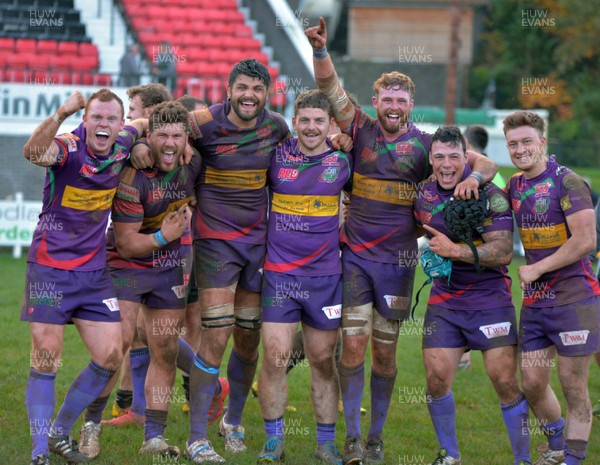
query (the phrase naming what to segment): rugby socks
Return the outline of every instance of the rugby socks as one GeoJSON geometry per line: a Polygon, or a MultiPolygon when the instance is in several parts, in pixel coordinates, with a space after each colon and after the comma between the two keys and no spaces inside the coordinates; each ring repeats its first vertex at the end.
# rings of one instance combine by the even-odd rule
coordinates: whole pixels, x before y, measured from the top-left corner
{"type": "Polygon", "coordinates": [[[131,390],[127,390],[117,389],[115,401],[120,409],[127,409],[131,407],[132,401],[132,396],[133,394],[131,390]]]}
{"type": "Polygon", "coordinates": [[[279,439],[283,441],[284,437],[284,423],[283,416],[275,419],[263,419],[264,424],[264,428],[267,438],[273,437],[277,437],[279,439]]]}
{"type": "Polygon", "coordinates": [[[508,434],[514,457],[514,464],[518,465],[520,461],[530,462],[530,455],[529,451],[530,445],[528,423],[528,414],[529,406],[524,396],[521,394],[519,398],[510,404],[501,404],[502,415],[508,434]]]}
{"type": "Polygon", "coordinates": [[[340,362],[338,371],[347,429],[347,437],[361,437],[360,422],[360,410],[364,385],[364,363],[355,368],[346,368],[340,362]]]}
{"type": "Polygon", "coordinates": [[[430,397],[428,403],[428,408],[440,446],[440,448],[446,449],[447,455],[456,459],[460,459],[457,440],[455,420],[456,413],[455,404],[452,391],[443,397],[435,398],[430,397]]]}
{"type": "Polygon", "coordinates": [[[179,338],[178,342],[178,346],[177,367],[181,370],[189,374],[192,364],[194,363],[195,355],[194,351],[191,347],[183,338],[179,338]]]}
{"type": "Polygon", "coordinates": [[[86,408],[95,401],[109,382],[115,371],[104,368],[92,361],[81,372],[72,384],[66,395],[62,406],[52,426],[51,431],[51,435],[60,435],[69,434],[75,422],[86,408]]]}
{"type": "Polygon", "coordinates": [[[230,387],[228,408],[226,416],[226,423],[233,425],[237,425],[241,424],[243,410],[255,375],[258,359],[251,361],[244,360],[235,350],[232,350],[230,356],[227,369],[227,375],[230,387]]]}
{"type": "Polygon", "coordinates": [[[208,418],[208,413],[215,390],[215,384],[218,380],[219,368],[212,366],[206,362],[197,354],[190,372],[190,434],[188,444],[191,444],[197,440],[208,437],[206,433],[208,418]]]}
{"type": "Polygon", "coordinates": [[[130,410],[138,415],[143,416],[146,408],[145,389],[145,381],[150,362],[150,353],[148,347],[143,347],[130,350],[130,360],[133,391],[133,397],[130,410]]]}
{"type": "Polygon", "coordinates": [[[54,411],[55,403],[55,392],[54,385],[56,374],[39,372],[31,368],[26,391],[26,405],[28,414],[30,434],[32,439],[32,458],[41,454],[49,454],[48,441],[48,434],[54,411]]]}
{"type": "Polygon", "coordinates": [[[189,402],[190,398],[190,387],[189,374],[186,374],[182,373],[182,386],[184,390],[186,400],[189,402]]]}
{"type": "Polygon", "coordinates": [[[319,446],[324,443],[329,441],[330,442],[335,442],[335,430],[336,424],[334,423],[329,424],[321,423],[317,423],[316,428],[316,439],[319,446]]]}
{"type": "Polygon", "coordinates": [[[368,436],[368,440],[375,439],[381,439],[382,435],[382,431],[386,420],[395,382],[397,372],[391,377],[384,377],[377,374],[372,370],[370,383],[371,393],[371,424],[368,436]]]}
{"type": "Polygon", "coordinates": [[[144,439],[145,442],[153,438],[163,435],[167,422],[167,418],[168,412],[166,411],[150,409],[145,409],[144,439]]]}
{"type": "Polygon", "coordinates": [[[91,421],[97,424],[101,423],[103,411],[108,401],[109,395],[104,397],[100,397],[94,400],[89,406],[86,411],[85,421],[91,421]]]}
{"type": "Polygon", "coordinates": [[[567,465],[580,465],[586,457],[586,451],[588,442],[583,440],[566,439],[566,446],[564,462],[567,465]]]}
{"type": "Polygon", "coordinates": [[[545,434],[548,439],[550,449],[555,450],[565,450],[564,421],[563,417],[561,417],[553,423],[549,423],[541,427],[542,432],[545,434]]]}

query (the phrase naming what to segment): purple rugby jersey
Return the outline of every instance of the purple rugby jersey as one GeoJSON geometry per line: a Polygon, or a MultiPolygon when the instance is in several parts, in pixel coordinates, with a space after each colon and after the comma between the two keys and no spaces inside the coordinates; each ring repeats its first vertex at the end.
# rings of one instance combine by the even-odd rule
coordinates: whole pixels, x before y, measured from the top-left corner
{"type": "Polygon", "coordinates": [[[43,194],[43,206],[28,255],[27,262],[65,270],[90,271],[106,268],[105,233],[111,206],[119,181],[119,175],[126,161],[131,147],[138,136],[135,128],[127,126],[120,132],[108,156],[98,156],[92,153],[85,142],[87,133],[82,122],[73,132],[59,135],[53,140],[59,145],[59,154],[55,164],[47,168],[43,194]]]}
{"type": "MultiPolygon", "coordinates": [[[[151,168],[137,171],[129,164],[124,168],[112,207],[112,222],[136,223],[143,222],[139,233],[146,234],[153,234],[161,228],[162,221],[167,214],[178,209],[193,200],[195,186],[201,163],[199,156],[194,156],[188,165],[179,166],[171,172],[164,172],[151,168]]],[[[187,242],[185,235],[143,257],[124,259],[119,255],[115,245],[114,230],[111,226],[107,234],[107,250],[108,264],[110,268],[172,268],[180,265],[183,259],[187,260],[191,259],[189,250],[182,250],[182,246],[190,246],[189,235],[187,242]]]]}
{"type": "Polygon", "coordinates": [[[339,197],[344,186],[351,178],[351,161],[346,153],[334,150],[331,146],[326,152],[313,156],[305,156],[298,150],[296,138],[286,140],[277,147],[268,172],[269,182],[270,208],[268,224],[267,247],[264,269],[300,276],[320,276],[341,274],[339,234],[339,197]]]}
{"type": "Polygon", "coordinates": [[[413,205],[417,184],[426,178],[430,173],[428,157],[431,141],[431,135],[423,133],[412,123],[408,122],[408,131],[393,141],[386,143],[378,121],[358,109],[355,118],[350,129],[354,140],[353,161],[352,197],[347,219],[341,229],[341,239],[356,255],[369,260],[384,263],[398,263],[400,250],[408,254],[417,252],[416,232],[413,217],[413,205]]]}
{"type": "MultiPolygon", "coordinates": [[[[486,267],[482,273],[478,274],[474,265],[459,261],[453,261],[449,287],[446,278],[433,280],[433,284],[428,304],[455,310],[476,311],[482,309],[487,309],[513,306],[511,291],[511,281],[506,266],[491,269],[486,267]]],[[[427,224],[452,239],[443,221],[443,208],[454,193],[440,188],[437,182],[428,182],[420,185],[417,190],[414,213],[417,224],[427,224]]],[[[506,193],[492,183],[487,183],[484,188],[490,204],[489,214],[483,224],[483,232],[504,231],[513,231],[513,222],[510,207],[506,193]]],[[[481,236],[474,230],[473,239],[475,246],[482,243],[481,236]]],[[[467,178],[471,170],[466,165],[461,181],[467,178]]]]}
{"type": "MultiPolygon", "coordinates": [[[[534,178],[527,180],[522,172],[511,176],[508,188],[513,211],[525,251],[527,264],[535,263],[554,253],[572,235],[565,219],[568,215],[586,209],[594,209],[589,187],[581,177],[569,169],[559,164],[551,157],[547,164],[546,170],[534,178]]],[[[600,287],[593,271],[591,259],[587,256],[558,270],[543,274],[537,281],[530,283],[524,291],[523,305],[533,307],[554,307],[582,300],[600,294],[600,287]]]]}
{"type": "Polygon", "coordinates": [[[264,244],[266,240],[266,221],[267,199],[265,187],[266,183],[266,175],[273,154],[278,143],[289,136],[289,128],[281,115],[268,110],[263,110],[258,117],[256,126],[252,128],[239,128],[229,121],[227,115],[231,107],[229,101],[201,110],[190,113],[191,143],[201,154],[203,163],[196,197],[203,200],[197,204],[194,229],[195,239],[213,239],[230,240],[253,244],[264,244]]]}

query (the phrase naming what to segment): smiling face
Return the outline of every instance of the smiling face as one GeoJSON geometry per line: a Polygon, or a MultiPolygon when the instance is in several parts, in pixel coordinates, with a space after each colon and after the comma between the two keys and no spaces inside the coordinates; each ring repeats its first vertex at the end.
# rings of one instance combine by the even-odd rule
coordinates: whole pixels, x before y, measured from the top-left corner
{"type": "Polygon", "coordinates": [[[377,118],[384,133],[388,139],[394,139],[406,131],[408,121],[414,102],[408,92],[397,87],[387,88],[381,87],[376,96],[372,97],[373,104],[377,111],[377,118]]]}
{"type": "Polygon", "coordinates": [[[506,131],[506,138],[508,150],[513,164],[524,173],[526,178],[530,179],[543,172],[546,168],[547,163],[546,146],[546,138],[541,136],[537,129],[530,126],[520,126],[506,131]]]}
{"type": "Polygon", "coordinates": [[[297,133],[299,147],[302,153],[306,155],[317,155],[326,151],[328,147],[326,139],[331,123],[331,119],[325,111],[319,108],[299,108],[296,115],[292,120],[293,126],[297,133]]]}
{"type": "Polygon", "coordinates": [[[231,110],[227,116],[229,120],[239,127],[253,127],[256,123],[256,119],[264,108],[266,103],[268,92],[268,88],[262,80],[242,74],[235,79],[232,85],[227,87],[227,93],[231,100],[231,110]]]}
{"type": "Polygon", "coordinates": [[[147,139],[155,162],[155,166],[159,171],[168,172],[174,170],[178,165],[179,156],[183,154],[187,141],[187,136],[184,123],[165,123],[157,126],[147,134],[147,139]]]}
{"type": "Polygon", "coordinates": [[[438,184],[445,190],[451,190],[459,183],[463,175],[465,167],[467,162],[464,148],[461,144],[452,141],[448,142],[442,142],[438,140],[432,143],[430,155],[430,162],[432,166],[433,172],[437,179],[438,184]]]}
{"type": "Polygon", "coordinates": [[[83,119],[87,134],[86,143],[94,155],[108,155],[119,133],[123,127],[123,113],[122,108],[118,101],[114,100],[103,102],[97,99],[94,99],[88,103],[86,112],[83,117],[83,119]]]}

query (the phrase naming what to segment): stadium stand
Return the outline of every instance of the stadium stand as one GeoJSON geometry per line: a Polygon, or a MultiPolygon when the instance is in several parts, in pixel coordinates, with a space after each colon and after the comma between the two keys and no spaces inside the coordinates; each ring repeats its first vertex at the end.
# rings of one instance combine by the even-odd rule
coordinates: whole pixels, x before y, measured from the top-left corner
{"type": "Polygon", "coordinates": [[[0,49],[1,53],[0,64],[0,81],[20,83],[43,82],[58,84],[65,84],[103,86],[112,85],[112,76],[98,72],[100,63],[97,48],[86,35],[85,25],[81,23],[79,10],[74,9],[73,0],[0,0],[0,49]]]}

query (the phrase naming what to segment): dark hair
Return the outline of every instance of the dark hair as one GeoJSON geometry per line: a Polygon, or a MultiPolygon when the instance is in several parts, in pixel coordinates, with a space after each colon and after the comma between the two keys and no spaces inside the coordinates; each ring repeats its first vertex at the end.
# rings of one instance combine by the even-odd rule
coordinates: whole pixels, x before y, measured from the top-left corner
{"type": "Polygon", "coordinates": [[[505,136],[507,131],[518,128],[518,127],[527,126],[531,127],[537,130],[540,136],[543,137],[545,130],[545,123],[542,117],[531,111],[518,111],[510,114],[503,119],[503,128],[505,136]]]}
{"type": "Polygon", "coordinates": [[[452,146],[462,146],[463,155],[466,151],[466,142],[464,137],[460,130],[460,128],[456,126],[445,126],[443,127],[439,127],[433,135],[432,137],[431,144],[433,147],[433,143],[438,141],[444,143],[450,144],[452,146]]]}
{"type": "Polygon", "coordinates": [[[84,114],[87,114],[90,105],[93,100],[98,100],[101,102],[109,102],[113,100],[117,101],[121,109],[121,120],[124,116],[124,106],[122,101],[119,96],[107,88],[103,88],[90,95],[86,103],[85,110],[84,114]]]}
{"type": "Polygon", "coordinates": [[[333,117],[333,112],[332,107],[325,94],[317,89],[313,89],[302,92],[296,99],[294,105],[294,115],[297,115],[299,109],[306,108],[316,108],[324,110],[328,114],[329,118],[333,117]]]}
{"type": "Polygon", "coordinates": [[[240,75],[244,75],[262,80],[268,89],[270,86],[270,75],[268,69],[262,64],[255,59],[249,58],[240,61],[234,65],[230,73],[228,83],[229,87],[233,87],[233,84],[240,75]]]}
{"type": "Polygon", "coordinates": [[[173,100],[170,92],[163,84],[155,83],[151,83],[149,84],[132,87],[127,90],[127,94],[131,100],[136,96],[139,96],[143,106],[145,108],[151,107],[160,103],[173,100]]]}
{"type": "Polygon", "coordinates": [[[194,111],[196,105],[201,104],[207,107],[208,105],[205,101],[199,98],[192,96],[186,94],[178,98],[176,101],[180,103],[189,111],[194,111]]]}
{"type": "Polygon", "coordinates": [[[483,126],[479,125],[470,125],[465,129],[464,136],[469,142],[475,151],[482,153],[485,149],[488,143],[488,135],[487,131],[483,126]]]}
{"type": "Polygon", "coordinates": [[[164,102],[157,105],[153,110],[149,118],[149,128],[152,132],[155,128],[164,124],[183,123],[187,131],[189,116],[188,110],[180,103],[172,101],[170,102],[164,102]]]}

